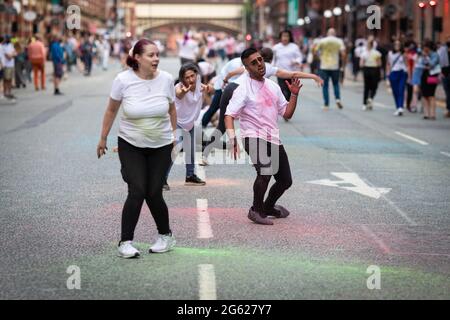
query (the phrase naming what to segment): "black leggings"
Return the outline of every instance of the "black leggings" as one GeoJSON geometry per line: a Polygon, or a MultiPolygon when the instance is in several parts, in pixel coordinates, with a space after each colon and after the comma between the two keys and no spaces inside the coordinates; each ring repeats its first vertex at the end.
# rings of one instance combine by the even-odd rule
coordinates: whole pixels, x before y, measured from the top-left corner
{"type": "Polygon", "coordinates": [[[364,67],[363,71],[364,75],[364,95],[363,100],[364,98],[363,104],[366,105],[369,98],[373,100],[375,96],[378,88],[378,84],[380,80],[380,68],[378,67],[364,67]]]}
{"type": "Polygon", "coordinates": [[[139,148],[132,145],[119,137],[118,140],[118,149],[121,166],[121,171],[123,179],[128,185],[128,196],[123,208],[122,215],[121,241],[129,241],[134,239],[134,232],[139,218],[144,199],[145,200],[155,221],[159,234],[166,234],[170,233],[168,209],[166,204],[163,198],[162,189],[166,173],[171,163],[171,153],[173,145],[171,144],[158,148],[139,148]]]}
{"type": "Polygon", "coordinates": [[[261,213],[268,209],[272,209],[277,201],[292,184],[292,179],[288,157],[282,144],[279,146],[258,138],[244,138],[244,146],[245,150],[249,155],[256,170],[257,176],[253,186],[254,195],[253,202],[253,209],[261,213]],[[265,201],[264,198],[266,192],[272,175],[273,175],[276,181],[272,186],[265,201]]]}

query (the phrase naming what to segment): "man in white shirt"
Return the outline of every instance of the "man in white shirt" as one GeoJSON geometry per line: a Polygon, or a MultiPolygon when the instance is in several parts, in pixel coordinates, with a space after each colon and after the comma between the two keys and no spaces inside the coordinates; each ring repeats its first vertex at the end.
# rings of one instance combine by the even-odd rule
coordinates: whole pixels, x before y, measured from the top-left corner
{"type": "Polygon", "coordinates": [[[323,91],[324,103],[324,109],[325,111],[329,110],[329,79],[331,78],[333,85],[337,108],[342,109],[343,107],[340,96],[339,78],[340,76],[340,58],[344,65],[346,60],[345,53],[345,46],[343,40],[336,37],[336,30],[332,28],[328,30],[327,37],[321,39],[314,51],[318,51],[320,56],[320,68],[319,73],[324,81],[323,91]]]}
{"type": "Polygon", "coordinates": [[[15,100],[15,96],[12,93],[12,84],[14,73],[15,61],[14,59],[17,54],[11,41],[11,36],[6,36],[2,46],[3,55],[2,59],[3,71],[3,80],[4,96],[8,99],[15,100]]]}
{"type": "Polygon", "coordinates": [[[271,80],[264,77],[266,72],[264,60],[259,52],[253,48],[245,49],[241,56],[242,61],[248,72],[244,74],[241,83],[234,92],[226,111],[225,123],[234,159],[238,157],[240,151],[234,128],[234,119],[240,118],[240,127],[245,149],[249,155],[257,172],[257,176],[253,186],[253,205],[248,214],[248,218],[258,224],[273,225],[273,221],[266,216],[285,218],[290,214],[285,208],[275,205],[277,201],[292,184],[292,178],[288,158],[280,139],[277,121],[279,116],[289,119],[293,116],[297,103],[297,98],[299,91],[302,86],[299,79],[293,79],[292,84],[287,84],[292,93],[289,103],[285,98],[279,86],[271,80]],[[275,177],[276,182],[271,188],[265,201],[264,197],[272,175],[275,177]]]}

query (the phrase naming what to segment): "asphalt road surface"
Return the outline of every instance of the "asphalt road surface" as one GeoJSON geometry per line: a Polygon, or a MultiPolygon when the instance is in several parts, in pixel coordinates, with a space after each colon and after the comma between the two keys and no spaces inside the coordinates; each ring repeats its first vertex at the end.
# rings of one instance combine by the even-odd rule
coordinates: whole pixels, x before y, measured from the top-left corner
{"type": "MultiPolygon", "coordinates": [[[[450,299],[450,120],[444,119],[440,108],[437,121],[424,121],[418,113],[394,118],[393,99],[382,83],[374,111],[361,112],[362,84],[349,82],[343,88],[344,110],[322,111],[321,90],[311,81],[305,81],[294,118],[289,122],[280,121],[281,137],[289,157],[294,183],[279,201],[292,212],[288,218],[275,220],[273,226],[256,225],[247,218],[255,172],[249,163],[232,164],[218,151],[212,158],[211,165],[197,170],[208,181],[205,187],[184,187],[184,165],[174,165],[169,181],[172,191],[164,192],[177,245],[173,251],[163,254],[146,254],[156,235],[156,228],[145,203],[136,232],[136,245],[143,253],[141,259],[125,260],[116,257],[122,207],[126,197],[127,188],[121,177],[118,154],[110,151],[117,145],[117,120],[108,140],[109,152],[99,161],[96,156],[96,147],[112,81],[119,68],[116,63],[106,72],[96,69],[89,79],[75,72],[61,86],[64,96],[54,98],[52,90],[36,93],[31,88],[17,92],[18,102],[13,105],[0,102],[0,229],[1,253],[0,299],[359,299],[450,299]]],[[[178,59],[163,58],[159,67],[176,75],[179,67],[178,59]]]]}

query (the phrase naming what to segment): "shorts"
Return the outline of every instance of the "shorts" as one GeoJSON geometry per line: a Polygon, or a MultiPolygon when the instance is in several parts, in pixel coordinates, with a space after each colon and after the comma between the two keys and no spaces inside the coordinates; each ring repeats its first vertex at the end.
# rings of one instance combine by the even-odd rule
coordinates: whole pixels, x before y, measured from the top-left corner
{"type": "Polygon", "coordinates": [[[9,67],[5,67],[3,70],[3,76],[4,80],[8,81],[12,81],[12,80],[14,76],[14,68],[9,67]]]}
{"type": "Polygon", "coordinates": [[[54,68],[54,77],[58,78],[62,78],[64,73],[63,68],[63,64],[61,63],[55,63],[53,64],[54,68]]]}
{"type": "Polygon", "coordinates": [[[423,72],[423,69],[419,68],[415,68],[413,72],[413,74],[411,82],[412,85],[417,85],[417,86],[421,85],[421,81],[423,72]]]}

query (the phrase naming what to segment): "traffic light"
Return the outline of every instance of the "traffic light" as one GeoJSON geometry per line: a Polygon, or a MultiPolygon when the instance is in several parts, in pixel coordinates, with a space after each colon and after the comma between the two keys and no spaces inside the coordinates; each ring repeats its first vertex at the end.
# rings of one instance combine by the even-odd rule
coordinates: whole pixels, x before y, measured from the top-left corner
{"type": "Polygon", "coordinates": [[[419,2],[418,4],[419,8],[424,9],[426,7],[426,3],[423,1],[419,1],[419,2]]]}
{"type": "Polygon", "coordinates": [[[435,7],[437,5],[437,1],[435,0],[431,0],[430,2],[429,0],[429,4],[431,7],[435,7]]]}

